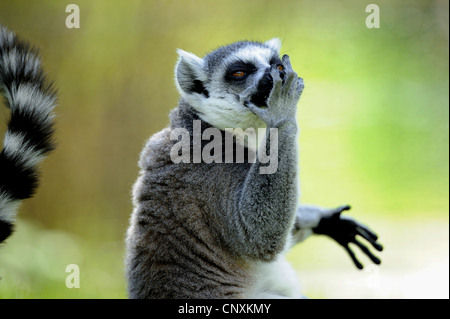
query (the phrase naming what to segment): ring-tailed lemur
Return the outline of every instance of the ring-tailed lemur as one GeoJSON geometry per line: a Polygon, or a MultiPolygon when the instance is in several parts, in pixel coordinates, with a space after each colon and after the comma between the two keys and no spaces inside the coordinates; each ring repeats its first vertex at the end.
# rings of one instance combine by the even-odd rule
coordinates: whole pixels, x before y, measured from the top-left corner
{"type": "Polygon", "coordinates": [[[13,230],[17,209],[22,200],[32,196],[38,186],[38,165],[54,147],[52,140],[53,128],[53,111],[56,99],[55,91],[47,80],[41,67],[38,52],[27,43],[17,38],[15,34],[0,25],[0,91],[6,98],[6,106],[10,109],[11,113],[4,139],[3,148],[0,154],[0,243],[10,236],[13,230]]]}
{"type": "Polygon", "coordinates": [[[371,243],[378,251],[382,249],[374,233],[357,222],[339,215],[350,206],[327,209],[314,206],[298,206],[297,171],[297,139],[296,106],[303,89],[303,80],[293,71],[288,56],[278,57],[281,45],[277,38],[264,43],[244,41],[221,47],[202,58],[181,50],[175,70],[176,84],[181,97],[178,107],[170,113],[170,126],[151,137],[140,156],[141,173],[133,189],[134,208],[127,235],[127,256],[126,261],[129,298],[267,298],[301,297],[295,273],[284,257],[284,253],[293,245],[303,240],[312,233],[327,234],[344,247],[358,268],[363,268],[348,244],[355,243],[376,265],[381,262],[354,236],[358,235],[371,243]],[[276,173],[263,173],[259,170],[265,166],[259,159],[228,162],[223,158],[231,145],[231,153],[244,145],[249,149],[252,139],[260,141],[259,149],[249,150],[259,154],[270,151],[270,141],[275,140],[278,152],[276,173]],[[196,152],[204,152],[208,146],[205,141],[199,141],[198,136],[208,137],[214,128],[219,130],[219,143],[226,150],[214,149],[217,161],[211,162],[191,160],[196,152]],[[192,137],[184,150],[188,152],[187,161],[173,162],[171,155],[178,140],[173,133],[181,129],[192,137]],[[249,128],[266,128],[264,135],[238,133],[249,128]],[[231,133],[227,128],[242,128],[231,133]],[[230,134],[235,134],[230,144],[230,134]]]}

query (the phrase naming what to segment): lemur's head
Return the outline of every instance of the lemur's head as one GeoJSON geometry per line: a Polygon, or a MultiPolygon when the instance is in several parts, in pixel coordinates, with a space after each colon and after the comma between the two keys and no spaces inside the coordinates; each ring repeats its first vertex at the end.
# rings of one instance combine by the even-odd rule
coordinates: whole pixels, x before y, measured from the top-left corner
{"type": "Polygon", "coordinates": [[[279,56],[279,51],[281,47],[281,42],[277,37],[264,43],[246,41],[233,43],[227,46],[221,47],[202,58],[182,50],[178,50],[179,58],[175,71],[176,84],[182,98],[188,102],[199,114],[202,119],[215,127],[222,129],[239,127],[244,129],[250,127],[264,127],[264,123],[244,105],[250,101],[256,105],[262,107],[266,106],[267,100],[273,86],[273,82],[270,72],[271,68],[278,68],[281,77],[284,78],[284,67],[279,56]]]}

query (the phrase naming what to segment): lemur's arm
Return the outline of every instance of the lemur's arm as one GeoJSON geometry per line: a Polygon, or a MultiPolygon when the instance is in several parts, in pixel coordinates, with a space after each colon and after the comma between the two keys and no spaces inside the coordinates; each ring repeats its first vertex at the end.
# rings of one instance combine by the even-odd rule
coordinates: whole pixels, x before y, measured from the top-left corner
{"type": "Polygon", "coordinates": [[[341,217],[342,212],[350,209],[350,205],[344,205],[331,209],[327,209],[316,206],[308,205],[302,205],[298,207],[292,235],[294,240],[294,244],[302,241],[311,234],[321,234],[329,236],[344,248],[358,269],[362,269],[363,267],[348,244],[352,243],[359,247],[376,265],[381,263],[379,258],[372,254],[368,248],[356,238],[357,234],[367,241],[378,251],[382,251],[383,247],[377,242],[378,236],[370,229],[356,221],[348,217],[341,217]]]}
{"type": "Polygon", "coordinates": [[[259,152],[265,152],[270,153],[270,147],[277,147],[278,153],[278,164],[275,171],[267,172],[267,164],[263,164],[257,159],[250,169],[243,183],[234,194],[232,219],[228,222],[233,229],[234,237],[231,242],[235,251],[257,259],[269,260],[275,257],[284,247],[295,217],[297,199],[297,127],[295,117],[297,103],[303,89],[303,82],[292,69],[289,59],[285,54],[283,61],[286,73],[282,79],[279,71],[274,67],[271,72],[273,87],[268,100],[268,107],[258,107],[247,101],[246,106],[267,123],[266,140],[259,152]],[[269,142],[278,133],[278,137],[269,142]],[[274,144],[278,141],[278,146],[274,144]]]}

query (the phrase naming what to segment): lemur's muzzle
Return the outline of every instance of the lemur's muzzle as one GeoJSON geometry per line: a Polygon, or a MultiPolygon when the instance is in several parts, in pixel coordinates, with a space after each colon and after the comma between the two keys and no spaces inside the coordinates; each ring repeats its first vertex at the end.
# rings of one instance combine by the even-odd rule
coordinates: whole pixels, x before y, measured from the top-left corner
{"type": "MultiPolygon", "coordinates": [[[[256,93],[252,95],[251,100],[252,103],[259,107],[267,106],[267,101],[273,86],[273,79],[270,73],[272,69],[268,68],[262,77],[258,84],[256,93]]],[[[280,71],[280,76],[283,80],[284,82],[285,71],[280,71]]]]}

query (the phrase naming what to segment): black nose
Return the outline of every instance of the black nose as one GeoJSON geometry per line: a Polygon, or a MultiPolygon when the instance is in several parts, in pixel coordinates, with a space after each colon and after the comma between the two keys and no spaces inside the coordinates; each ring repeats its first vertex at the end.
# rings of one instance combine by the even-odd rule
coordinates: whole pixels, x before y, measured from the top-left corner
{"type": "Polygon", "coordinates": [[[269,97],[271,91],[273,86],[273,79],[270,73],[270,69],[265,72],[258,84],[256,94],[252,95],[251,102],[260,107],[265,106],[266,106],[268,97],[269,97]]]}
{"type": "Polygon", "coordinates": [[[269,71],[266,71],[266,72],[260,81],[258,85],[258,91],[265,90],[271,90],[273,85],[273,79],[270,73],[270,69],[269,71]]]}

